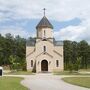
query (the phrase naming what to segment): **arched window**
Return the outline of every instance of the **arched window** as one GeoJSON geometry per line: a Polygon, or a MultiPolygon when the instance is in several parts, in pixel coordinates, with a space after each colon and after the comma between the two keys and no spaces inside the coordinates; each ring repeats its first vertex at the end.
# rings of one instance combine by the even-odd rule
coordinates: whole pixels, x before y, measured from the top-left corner
{"type": "Polygon", "coordinates": [[[44,29],[44,38],[46,35],[46,33],[44,29]]]}
{"type": "Polygon", "coordinates": [[[31,67],[33,67],[33,60],[31,60],[31,67]]]}
{"type": "Polygon", "coordinates": [[[46,52],[46,46],[43,47],[44,52],[46,52]]]}
{"type": "Polygon", "coordinates": [[[59,60],[56,60],[56,67],[59,67],[59,60]]]}

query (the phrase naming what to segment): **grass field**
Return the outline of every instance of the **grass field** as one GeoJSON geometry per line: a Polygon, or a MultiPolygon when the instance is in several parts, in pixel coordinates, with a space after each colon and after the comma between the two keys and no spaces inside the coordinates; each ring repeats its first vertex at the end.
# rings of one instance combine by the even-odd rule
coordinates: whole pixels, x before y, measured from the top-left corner
{"type": "Polygon", "coordinates": [[[5,73],[4,71],[4,75],[29,75],[34,74],[30,71],[12,71],[5,73]]]}
{"type": "Polygon", "coordinates": [[[72,84],[84,87],[89,88],[90,88],[90,77],[66,77],[61,79],[64,80],[64,81],[69,83],[72,84]]]}
{"type": "Polygon", "coordinates": [[[84,73],[74,72],[70,73],[69,71],[63,71],[61,72],[54,72],[54,75],[90,75],[90,73],[84,73]]]}
{"type": "Polygon", "coordinates": [[[0,77],[0,90],[28,90],[28,89],[20,84],[20,82],[22,79],[23,78],[10,77],[0,77]]]}

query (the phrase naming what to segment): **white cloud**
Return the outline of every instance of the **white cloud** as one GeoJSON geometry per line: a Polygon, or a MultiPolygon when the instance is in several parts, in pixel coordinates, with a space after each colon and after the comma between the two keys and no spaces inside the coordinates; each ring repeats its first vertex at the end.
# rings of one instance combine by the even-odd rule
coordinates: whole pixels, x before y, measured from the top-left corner
{"type": "Polygon", "coordinates": [[[13,36],[20,35],[20,36],[25,38],[29,37],[29,33],[21,28],[17,27],[6,27],[8,28],[4,28],[0,30],[0,32],[4,37],[5,35],[5,34],[9,33],[13,35],[13,36]]]}
{"type": "MultiPolygon", "coordinates": [[[[4,14],[2,13],[4,12],[0,13],[0,21],[1,21],[5,19],[7,19],[7,17],[13,18],[16,19],[20,19],[25,18],[29,19],[34,18],[41,18],[41,16],[43,16],[42,10],[45,6],[46,10],[47,8],[46,13],[48,17],[49,18],[53,20],[61,21],[70,20],[76,17],[80,19],[81,19],[82,23],[78,26],[69,26],[65,28],[60,30],[57,32],[55,32],[55,36],[58,38],[65,39],[78,40],[85,39],[89,41],[90,36],[89,32],[90,34],[90,25],[89,27],[90,21],[90,0],[0,0],[0,11],[8,11],[8,13],[4,14]]],[[[19,33],[17,28],[17,30],[12,32],[12,30],[8,30],[4,31],[0,30],[0,32],[4,33],[5,32],[9,32],[9,31],[13,33],[13,32],[16,33],[18,32],[19,33]]],[[[22,31],[22,37],[25,33],[24,32],[26,31],[22,31]]]]}
{"type": "Polygon", "coordinates": [[[89,22],[85,21],[83,22],[78,26],[69,26],[60,30],[55,32],[54,35],[57,39],[64,40],[70,40],[74,41],[87,40],[90,44],[90,27],[89,22]],[[87,22],[86,24],[84,23],[87,22]]]}
{"type": "Polygon", "coordinates": [[[79,36],[84,32],[85,28],[84,27],[74,26],[69,26],[65,28],[60,30],[60,31],[55,32],[54,35],[56,38],[63,40],[76,40],[78,37],[79,36]]]}
{"type": "Polygon", "coordinates": [[[0,9],[3,10],[7,10],[11,12],[12,12],[12,17],[15,18],[36,18],[41,17],[43,11],[41,10],[45,7],[47,9],[46,13],[49,18],[57,20],[65,20],[70,19],[75,17],[86,18],[84,17],[88,18],[85,16],[90,16],[89,13],[90,15],[90,4],[89,6],[90,0],[82,0],[84,1],[80,0],[26,0],[28,1],[24,0],[8,0],[10,1],[4,0],[0,0],[0,9]]]}

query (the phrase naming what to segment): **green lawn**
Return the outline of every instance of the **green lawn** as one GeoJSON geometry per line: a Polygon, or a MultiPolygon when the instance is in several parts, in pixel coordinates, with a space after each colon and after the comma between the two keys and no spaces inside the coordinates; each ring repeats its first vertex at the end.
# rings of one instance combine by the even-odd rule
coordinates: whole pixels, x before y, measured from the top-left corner
{"type": "Polygon", "coordinates": [[[20,84],[20,82],[22,79],[23,78],[10,77],[0,77],[0,90],[28,90],[28,89],[20,84]]]}
{"type": "Polygon", "coordinates": [[[90,73],[84,73],[74,72],[70,73],[69,71],[63,71],[61,72],[54,72],[54,75],[90,75],[90,73]]]}
{"type": "Polygon", "coordinates": [[[72,84],[84,87],[90,88],[90,77],[66,77],[61,79],[64,80],[64,81],[69,83],[72,84]]]}
{"type": "Polygon", "coordinates": [[[30,71],[10,71],[12,72],[4,73],[4,75],[29,75],[34,74],[30,71]]]}

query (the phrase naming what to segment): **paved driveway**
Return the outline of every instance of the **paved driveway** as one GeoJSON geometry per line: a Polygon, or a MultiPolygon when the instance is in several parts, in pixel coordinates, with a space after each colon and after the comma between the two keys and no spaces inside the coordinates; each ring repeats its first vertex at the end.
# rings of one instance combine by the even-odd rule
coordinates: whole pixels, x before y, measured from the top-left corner
{"type": "Polygon", "coordinates": [[[66,83],[60,79],[65,76],[57,76],[49,74],[37,74],[35,75],[25,76],[25,78],[21,83],[25,86],[29,88],[31,90],[90,90],[90,89],[77,86],[66,83]]]}

